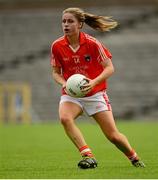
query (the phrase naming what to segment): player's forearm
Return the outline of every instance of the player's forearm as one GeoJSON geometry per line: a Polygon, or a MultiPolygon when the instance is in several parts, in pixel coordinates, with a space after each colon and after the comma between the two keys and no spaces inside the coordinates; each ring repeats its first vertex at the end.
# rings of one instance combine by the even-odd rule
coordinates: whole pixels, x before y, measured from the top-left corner
{"type": "Polygon", "coordinates": [[[52,74],[53,78],[58,84],[62,85],[62,86],[66,84],[66,82],[64,78],[61,74],[54,72],[52,74]]]}
{"type": "Polygon", "coordinates": [[[114,72],[114,67],[112,66],[107,66],[101,74],[94,79],[96,84],[96,85],[102,82],[103,81],[104,81],[110,77],[114,72]]]}

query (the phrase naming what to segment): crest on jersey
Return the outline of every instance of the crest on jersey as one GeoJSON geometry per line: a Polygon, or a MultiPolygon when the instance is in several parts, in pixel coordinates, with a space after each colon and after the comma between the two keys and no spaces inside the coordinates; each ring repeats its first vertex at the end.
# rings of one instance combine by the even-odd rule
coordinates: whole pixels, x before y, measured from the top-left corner
{"type": "Polygon", "coordinates": [[[85,61],[89,62],[91,60],[91,56],[89,54],[85,54],[87,55],[84,55],[85,61]]]}

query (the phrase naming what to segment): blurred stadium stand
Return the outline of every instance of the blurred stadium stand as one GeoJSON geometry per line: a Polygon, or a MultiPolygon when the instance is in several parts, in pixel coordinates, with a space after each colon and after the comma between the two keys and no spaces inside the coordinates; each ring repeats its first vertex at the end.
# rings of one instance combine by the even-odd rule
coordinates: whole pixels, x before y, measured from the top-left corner
{"type": "Polygon", "coordinates": [[[93,13],[113,16],[120,24],[118,28],[109,33],[99,33],[85,26],[85,31],[95,36],[107,46],[111,51],[113,55],[113,62],[115,66],[115,74],[109,80],[109,88],[108,93],[112,103],[114,113],[117,118],[136,119],[158,119],[158,86],[157,82],[158,76],[158,2],[157,0],[129,1],[122,0],[118,1],[104,1],[98,0],[97,2],[91,1],[85,2],[81,0],[77,1],[57,1],[53,0],[37,1],[0,0],[0,82],[24,82],[29,83],[32,88],[32,109],[33,117],[38,117],[37,119],[45,121],[58,119],[58,104],[60,96],[60,87],[51,79],[51,71],[49,59],[50,55],[50,46],[53,40],[62,35],[61,24],[61,13],[64,8],[71,6],[85,7],[83,9],[93,13]]]}
{"type": "Polygon", "coordinates": [[[140,5],[140,6],[144,5],[148,5],[152,4],[153,5],[157,5],[157,0],[105,0],[96,0],[98,1],[90,0],[87,1],[83,0],[76,0],[78,1],[72,0],[33,0],[0,0],[0,9],[30,9],[49,8],[60,7],[64,8],[72,6],[89,7],[101,6],[100,7],[107,5],[115,6],[122,5],[136,5],[136,6],[140,5]]]}

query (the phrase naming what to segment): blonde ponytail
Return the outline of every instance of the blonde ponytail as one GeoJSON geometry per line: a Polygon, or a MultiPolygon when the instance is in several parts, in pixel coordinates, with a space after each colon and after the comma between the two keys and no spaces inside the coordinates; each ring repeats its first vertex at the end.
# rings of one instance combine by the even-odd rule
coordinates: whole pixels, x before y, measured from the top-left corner
{"type": "Polygon", "coordinates": [[[68,8],[63,11],[63,15],[65,13],[71,13],[77,18],[79,22],[81,22],[85,23],[92,28],[99,31],[109,31],[109,30],[114,28],[119,24],[110,17],[106,16],[101,16],[88,13],[84,12],[82,9],[78,8],[68,8]]]}
{"type": "Polygon", "coordinates": [[[84,13],[85,17],[85,18],[84,22],[91,27],[96,30],[101,31],[109,31],[109,30],[114,28],[116,27],[118,23],[111,18],[112,17],[105,16],[101,16],[95,15],[88,13],[84,13]]]}

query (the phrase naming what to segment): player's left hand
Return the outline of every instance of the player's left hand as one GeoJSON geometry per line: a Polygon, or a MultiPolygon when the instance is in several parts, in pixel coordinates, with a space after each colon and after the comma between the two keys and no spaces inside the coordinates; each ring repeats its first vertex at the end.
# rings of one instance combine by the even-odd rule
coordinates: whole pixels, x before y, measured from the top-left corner
{"type": "Polygon", "coordinates": [[[89,83],[85,83],[82,87],[82,92],[86,92],[87,93],[91,91],[96,84],[95,80],[94,80],[87,78],[85,80],[89,83]]]}

